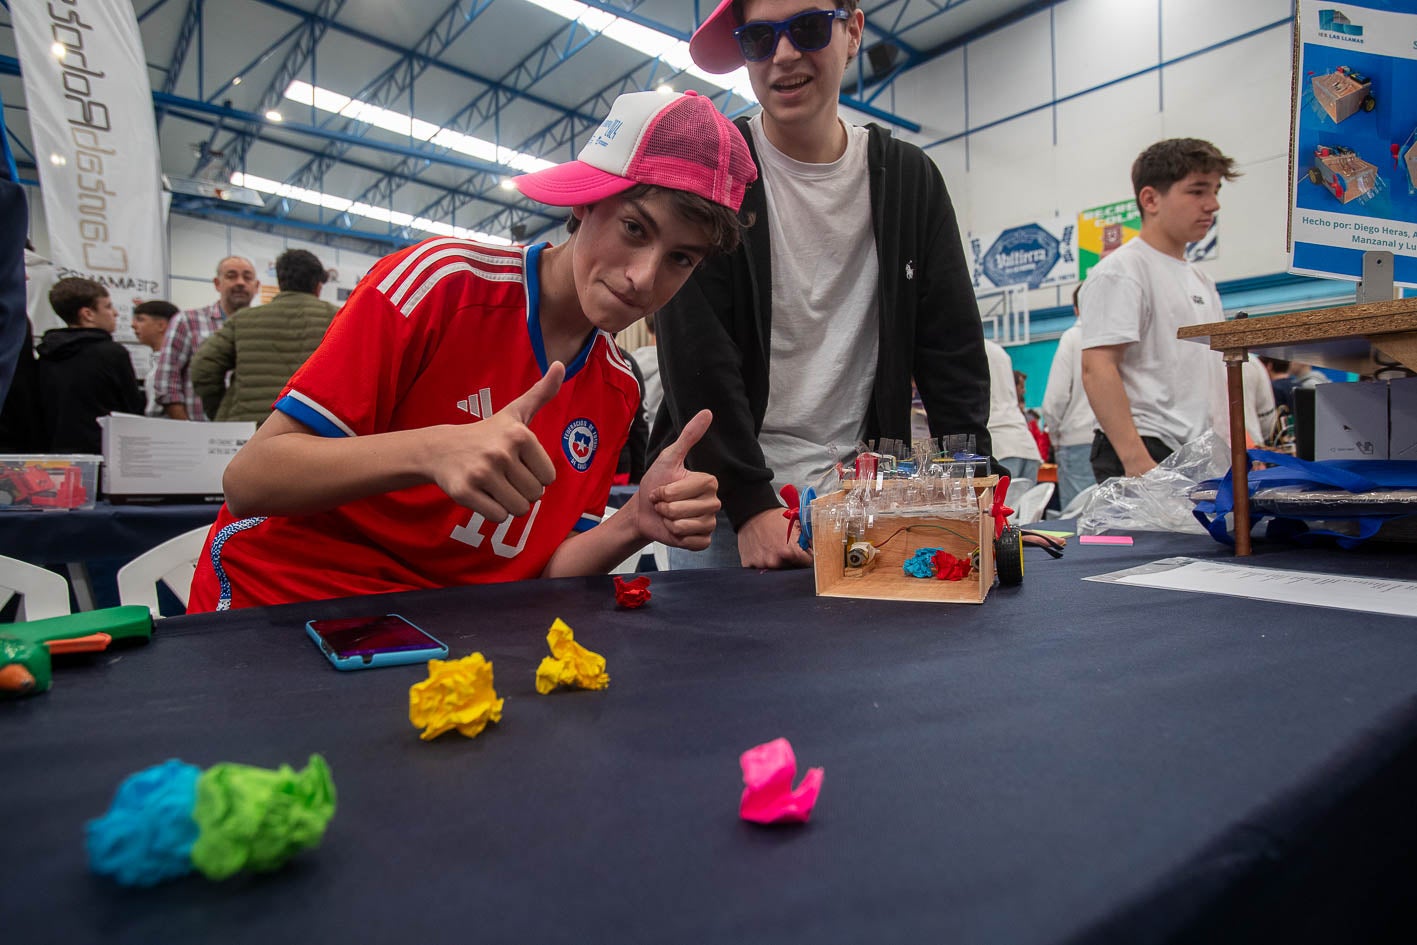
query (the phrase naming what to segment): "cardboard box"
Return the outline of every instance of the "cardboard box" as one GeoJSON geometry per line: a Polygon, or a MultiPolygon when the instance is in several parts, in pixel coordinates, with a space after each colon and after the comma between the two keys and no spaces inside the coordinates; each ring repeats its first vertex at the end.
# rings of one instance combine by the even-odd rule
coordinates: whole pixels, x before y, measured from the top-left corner
{"type": "Polygon", "coordinates": [[[47,510],[92,509],[95,502],[101,456],[85,454],[59,455],[13,455],[0,455],[0,508],[12,510],[47,510]]]}
{"type": "Polygon", "coordinates": [[[219,501],[223,492],[222,477],[227,464],[244,443],[254,435],[256,425],[252,422],[197,422],[115,413],[98,421],[103,429],[104,490],[108,496],[116,498],[180,497],[219,501]]]}
{"type": "Polygon", "coordinates": [[[1314,437],[1314,459],[1318,461],[1338,459],[1386,460],[1389,454],[1388,407],[1388,387],[1386,383],[1340,383],[1319,384],[1315,389],[1314,437]]]}
{"type": "MultiPolygon", "coordinates": [[[[812,541],[817,596],[981,604],[995,582],[994,520],[990,514],[997,477],[975,479],[976,502],[969,508],[928,513],[906,509],[880,513],[862,537],[878,549],[868,568],[847,568],[844,515],[831,513],[843,509],[847,493],[838,492],[817,498],[811,505],[812,541]],[[937,547],[963,559],[978,550],[978,566],[962,581],[914,578],[904,573],[903,566],[918,548],[937,547]]],[[[886,493],[908,491],[912,483],[905,480],[887,480],[882,484],[886,493]]]]}

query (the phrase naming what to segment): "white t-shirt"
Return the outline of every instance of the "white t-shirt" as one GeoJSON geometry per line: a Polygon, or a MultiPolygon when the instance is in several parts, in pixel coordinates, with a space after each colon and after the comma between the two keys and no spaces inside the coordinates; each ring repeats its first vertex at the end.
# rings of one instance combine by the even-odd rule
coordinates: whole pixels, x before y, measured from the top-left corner
{"type": "Polygon", "coordinates": [[[1223,320],[1223,310],[1215,283],[1193,264],[1167,255],[1137,237],[1110,254],[1088,273],[1079,297],[1083,349],[1125,343],[1119,370],[1139,435],[1157,437],[1174,450],[1209,429],[1223,390],[1223,363],[1219,354],[1201,343],[1177,339],[1180,327],[1223,320]]]}
{"type": "Polygon", "coordinates": [[[1248,435],[1257,447],[1266,444],[1273,430],[1276,413],[1272,384],[1267,371],[1258,361],[1252,358],[1243,363],[1245,423],[1248,435]]]}
{"type": "Polygon", "coordinates": [[[985,345],[989,369],[991,390],[988,429],[992,443],[992,455],[998,459],[1015,458],[1030,460],[1042,460],[1036,441],[1028,428],[1026,419],[1019,406],[1011,359],[1003,347],[986,338],[985,345]]]}
{"type": "Polygon", "coordinates": [[[1066,330],[1060,338],[1050,369],[1042,405],[1042,414],[1053,443],[1058,446],[1074,446],[1092,443],[1096,421],[1082,383],[1081,366],[1081,328],[1075,324],[1066,330]]]}
{"type": "Polygon", "coordinates": [[[768,206],[767,223],[771,245],[772,301],[769,394],[759,442],[778,489],[785,484],[813,485],[864,436],[866,415],[875,379],[879,347],[878,264],[872,224],[867,156],[868,129],[844,124],[849,142],[843,155],[831,164],[812,164],[796,161],[776,149],[763,133],[760,115],[750,121],[768,206]]]}
{"type": "Polygon", "coordinates": [[[643,376],[642,399],[642,406],[652,426],[659,408],[663,393],[662,381],[659,376],[659,367],[657,355],[657,347],[652,344],[635,349],[632,355],[643,376]]]}

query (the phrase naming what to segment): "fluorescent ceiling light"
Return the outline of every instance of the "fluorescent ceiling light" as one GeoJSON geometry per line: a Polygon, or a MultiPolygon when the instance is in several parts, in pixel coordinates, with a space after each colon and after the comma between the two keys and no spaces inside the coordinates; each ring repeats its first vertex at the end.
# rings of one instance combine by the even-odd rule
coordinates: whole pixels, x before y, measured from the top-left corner
{"type": "Polygon", "coordinates": [[[508,239],[384,208],[356,202],[334,195],[298,187],[281,182],[238,172],[231,175],[231,181],[234,185],[343,213],[443,236],[449,236],[499,245],[512,245],[508,239]]]}
{"type": "Polygon", "coordinates": [[[568,20],[580,22],[587,30],[614,40],[632,50],[650,57],[656,57],[676,70],[690,75],[715,87],[728,90],[751,104],[758,102],[740,69],[726,76],[709,73],[698,68],[692,61],[687,43],[646,26],[620,18],[575,0],[526,0],[531,3],[568,20]]]}
{"type": "Polygon", "coordinates": [[[401,136],[423,141],[485,161],[527,173],[553,166],[553,162],[542,160],[533,155],[497,145],[493,142],[418,119],[406,114],[388,109],[297,80],[290,83],[284,94],[290,100],[381,128],[401,136]]]}

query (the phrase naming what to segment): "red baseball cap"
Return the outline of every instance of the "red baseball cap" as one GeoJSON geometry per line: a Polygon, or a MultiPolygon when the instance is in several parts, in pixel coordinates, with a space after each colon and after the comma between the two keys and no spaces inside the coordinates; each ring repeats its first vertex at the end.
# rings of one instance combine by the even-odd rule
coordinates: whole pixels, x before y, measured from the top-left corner
{"type": "Polygon", "coordinates": [[[576,160],[513,178],[513,183],[523,195],[551,206],[573,206],[593,203],[622,192],[639,183],[690,192],[736,211],[741,207],[746,186],[759,176],[739,128],[715,108],[711,101],[693,91],[671,95],[650,91],[620,95],[613,104],[609,114],[579,153],[576,160]]]}
{"type": "Polygon", "coordinates": [[[732,9],[734,0],[723,0],[692,35],[689,46],[694,63],[707,72],[717,74],[729,73],[746,64],[733,31],[739,26],[732,9]]]}

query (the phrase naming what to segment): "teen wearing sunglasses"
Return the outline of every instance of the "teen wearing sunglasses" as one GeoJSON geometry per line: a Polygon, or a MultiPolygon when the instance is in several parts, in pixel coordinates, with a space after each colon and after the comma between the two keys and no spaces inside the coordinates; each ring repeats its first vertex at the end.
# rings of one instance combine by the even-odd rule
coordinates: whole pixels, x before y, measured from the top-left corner
{"type": "Polygon", "coordinates": [[[704,556],[670,551],[674,566],[792,567],[810,565],[810,557],[788,539],[776,491],[784,484],[811,485],[861,439],[911,438],[911,377],[919,387],[933,434],[973,433],[980,452],[988,453],[989,374],[978,311],[953,209],[939,171],[924,153],[875,125],[851,126],[838,115],[838,98],[846,66],[860,53],[865,17],[853,0],[723,0],[691,38],[694,62],[711,73],[727,73],[745,65],[763,111],[738,121],[762,174],[746,193],[741,216],[755,221],[735,253],[705,262],[665,309],[657,340],[665,395],[652,433],[651,454],[668,445],[701,407],[712,407],[716,422],[690,454],[692,467],[716,475],[723,509],[715,542],[704,556]]]}

